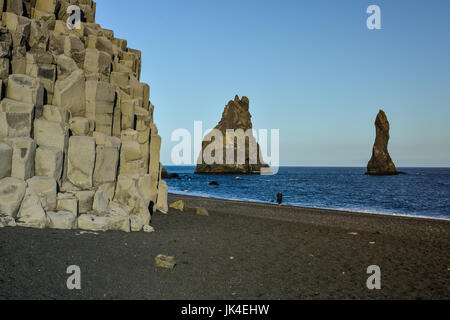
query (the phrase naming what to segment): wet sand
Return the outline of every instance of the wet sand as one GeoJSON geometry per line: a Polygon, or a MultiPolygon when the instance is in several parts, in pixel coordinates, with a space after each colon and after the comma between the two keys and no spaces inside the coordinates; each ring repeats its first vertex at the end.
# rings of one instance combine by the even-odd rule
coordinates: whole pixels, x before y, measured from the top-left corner
{"type": "Polygon", "coordinates": [[[193,210],[183,213],[171,210],[168,215],[157,214],[152,218],[156,233],[131,233],[111,232],[96,234],[81,234],[78,230],[66,231],[13,228],[0,229],[0,299],[220,299],[420,299],[450,299],[450,221],[446,221],[342,212],[328,210],[281,207],[271,205],[170,195],[169,203],[181,199],[190,207],[204,207],[210,212],[210,217],[197,216],[193,210]],[[68,291],[66,268],[71,265],[78,265],[81,269],[82,290],[68,291]],[[381,268],[382,290],[367,290],[367,267],[377,265],[381,268]],[[177,265],[173,271],[154,267],[154,257],[160,253],[176,256],[177,265]]]}

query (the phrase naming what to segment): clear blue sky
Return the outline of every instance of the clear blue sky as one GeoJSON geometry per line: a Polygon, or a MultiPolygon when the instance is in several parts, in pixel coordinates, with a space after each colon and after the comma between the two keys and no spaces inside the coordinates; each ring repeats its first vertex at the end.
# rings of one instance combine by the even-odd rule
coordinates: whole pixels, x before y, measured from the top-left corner
{"type": "Polygon", "coordinates": [[[143,51],[142,81],[151,85],[151,101],[156,106],[155,119],[163,139],[162,160],[165,165],[171,165],[170,154],[175,143],[170,142],[171,132],[179,127],[193,131],[194,120],[203,120],[205,129],[214,127],[220,119],[225,105],[236,94],[249,96],[254,128],[280,129],[281,151],[281,165],[346,166],[367,166],[375,136],[374,121],[379,109],[384,108],[391,123],[390,154],[398,166],[450,166],[450,1],[446,0],[370,0],[315,0],[272,0],[135,0],[123,1],[97,0],[97,23],[114,30],[117,37],[128,39],[129,46],[143,51]],[[381,6],[382,30],[369,31],[366,27],[367,7],[373,4],[381,6]]]}

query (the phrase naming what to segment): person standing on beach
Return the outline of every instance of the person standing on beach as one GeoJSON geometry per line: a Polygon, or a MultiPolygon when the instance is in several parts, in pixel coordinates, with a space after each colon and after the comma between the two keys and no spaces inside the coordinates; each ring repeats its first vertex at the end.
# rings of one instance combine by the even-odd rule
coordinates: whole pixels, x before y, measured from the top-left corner
{"type": "Polygon", "coordinates": [[[282,205],[283,200],[283,196],[282,192],[279,192],[277,195],[277,201],[279,205],[282,205]]]}

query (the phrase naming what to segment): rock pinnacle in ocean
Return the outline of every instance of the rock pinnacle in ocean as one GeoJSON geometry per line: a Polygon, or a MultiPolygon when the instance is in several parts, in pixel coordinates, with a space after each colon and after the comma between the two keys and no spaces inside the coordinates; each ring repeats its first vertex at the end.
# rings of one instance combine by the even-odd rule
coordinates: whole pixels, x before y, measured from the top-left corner
{"type": "Polygon", "coordinates": [[[375,122],[376,132],[376,138],[375,143],[373,149],[373,154],[371,159],[368,164],[367,168],[368,170],[366,174],[369,175],[396,175],[401,173],[397,171],[396,167],[391,158],[388,151],[388,145],[390,137],[390,125],[386,115],[384,111],[380,110],[375,122]]]}
{"type": "Polygon", "coordinates": [[[263,162],[260,156],[260,148],[255,139],[252,132],[252,123],[249,108],[250,103],[248,98],[244,96],[241,99],[236,95],[234,100],[229,101],[224,110],[221,121],[215,128],[216,133],[220,132],[223,138],[221,142],[211,133],[206,136],[202,144],[202,152],[201,156],[205,154],[205,151],[221,149],[224,155],[218,157],[214,163],[207,163],[203,157],[197,166],[196,173],[199,174],[262,174],[262,168],[265,173],[269,173],[269,166],[263,162]],[[227,139],[227,133],[230,134],[230,130],[235,131],[232,134],[232,139],[227,139]],[[234,161],[227,161],[227,156],[234,155],[234,161]],[[239,141],[244,141],[245,138],[245,143],[239,143],[239,141]],[[245,137],[243,133],[248,133],[245,137]],[[242,149],[245,145],[245,150],[242,149]],[[240,154],[245,156],[238,156],[240,154]]]}

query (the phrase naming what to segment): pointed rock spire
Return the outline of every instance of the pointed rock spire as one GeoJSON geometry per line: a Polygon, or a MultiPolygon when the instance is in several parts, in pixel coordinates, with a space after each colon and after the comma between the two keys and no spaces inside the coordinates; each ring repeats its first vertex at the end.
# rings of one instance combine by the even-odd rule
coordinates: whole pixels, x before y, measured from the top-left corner
{"type": "Polygon", "coordinates": [[[390,125],[386,115],[384,111],[380,110],[375,122],[376,132],[376,138],[375,143],[373,149],[373,154],[371,159],[368,164],[367,168],[368,170],[366,174],[369,175],[396,175],[402,173],[397,171],[396,167],[391,158],[388,151],[388,145],[390,137],[390,125]]]}

